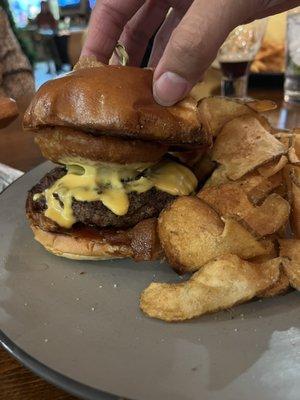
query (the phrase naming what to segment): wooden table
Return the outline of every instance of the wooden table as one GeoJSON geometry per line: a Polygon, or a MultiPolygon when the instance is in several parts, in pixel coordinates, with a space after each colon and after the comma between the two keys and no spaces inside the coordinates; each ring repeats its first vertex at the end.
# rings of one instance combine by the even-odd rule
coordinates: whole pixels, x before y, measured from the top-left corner
{"type": "MultiPolygon", "coordinates": [[[[41,379],[22,366],[9,355],[4,350],[0,348],[0,398],[7,400],[68,400],[75,399],[75,397],[67,394],[41,379]]],[[[4,163],[24,171],[29,170],[43,161],[38,149],[34,143],[33,138],[31,134],[23,134],[21,126],[21,116],[10,127],[0,131],[0,162],[4,163]]],[[[268,116],[273,125],[282,128],[292,128],[300,125],[300,108],[295,106],[282,105],[282,92],[279,90],[253,90],[249,92],[252,97],[270,99],[276,101],[279,106],[278,110],[270,112],[268,116]]],[[[217,91],[216,86],[219,81],[219,76],[217,72],[210,71],[205,84],[200,85],[197,89],[197,96],[202,97],[217,91]]],[[[21,115],[25,107],[24,101],[21,106],[21,115]]]]}

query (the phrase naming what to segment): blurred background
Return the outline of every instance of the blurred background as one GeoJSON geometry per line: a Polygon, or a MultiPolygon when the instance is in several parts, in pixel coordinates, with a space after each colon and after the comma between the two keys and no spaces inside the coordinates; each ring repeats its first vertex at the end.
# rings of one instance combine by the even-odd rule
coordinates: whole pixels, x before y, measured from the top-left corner
{"type": "Polygon", "coordinates": [[[79,57],[86,29],[95,0],[51,0],[47,1],[33,0],[0,0],[0,5],[8,15],[12,27],[19,41],[24,52],[34,69],[36,87],[54,76],[69,70],[75,64],[79,57]]]}
{"type": "MultiPolygon", "coordinates": [[[[34,69],[36,87],[56,75],[69,70],[75,64],[79,57],[91,11],[96,0],[50,0],[46,1],[34,0],[0,0],[0,5],[9,17],[10,23],[25,53],[34,69]]],[[[261,48],[250,68],[250,85],[258,85],[263,83],[259,80],[266,80],[266,74],[271,84],[283,84],[284,60],[284,51],[286,24],[286,13],[272,17],[268,20],[261,48]]]]}

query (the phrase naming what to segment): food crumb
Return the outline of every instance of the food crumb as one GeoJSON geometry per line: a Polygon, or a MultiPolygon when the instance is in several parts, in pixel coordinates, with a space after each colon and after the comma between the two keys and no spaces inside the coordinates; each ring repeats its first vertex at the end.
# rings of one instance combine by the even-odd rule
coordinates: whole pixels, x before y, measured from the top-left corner
{"type": "Polygon", "coordinates": [[[48,341],[47,337],[46,339],[45,337],[44,342],[47,343],[48,341]]]}
{"type": "Polygon", "coordinates": [[[237,332],[238,332],[238,328],[235,328],[234,331],[237,332]]]}
{"type": "Polygon", "coordinates": [[[82,271],[78,274],[82,275],[86,273],[85,271],[82,271]]]}
{"type": "Polygon", "coordinates": [[[116,282],[113,286],[115,288],[117,288],[119,286],[116,282]]]}

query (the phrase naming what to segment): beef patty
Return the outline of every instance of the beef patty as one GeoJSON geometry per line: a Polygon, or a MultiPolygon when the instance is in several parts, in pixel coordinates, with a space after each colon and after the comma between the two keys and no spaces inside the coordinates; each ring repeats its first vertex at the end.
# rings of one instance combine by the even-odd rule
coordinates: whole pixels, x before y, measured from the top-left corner
{"type": "MultiPolygon", "coordinates": [[[[143,193],[132,192],[128,194],[129,202],[129,208],[127,214],[123,216],[118,216],[105,207],[101,201],[82,202],[78,201],[73,198],[72,205],[73,212],[78,222],[87,225],[103,228],[128,228],[133,226],[142,220],[159,216],[160,211],[175,197],[167,193],[153,188],[143,193]]],[[[38,200],[33,201],[34,194],[39,193],[52,186],[54,182],[66,174],[66,169],[62,167],[57,167],[44,176],[29,192],[27,203],[27,213],[41,213],[47,209],[45,198],[41,196],[38,200]]]]}

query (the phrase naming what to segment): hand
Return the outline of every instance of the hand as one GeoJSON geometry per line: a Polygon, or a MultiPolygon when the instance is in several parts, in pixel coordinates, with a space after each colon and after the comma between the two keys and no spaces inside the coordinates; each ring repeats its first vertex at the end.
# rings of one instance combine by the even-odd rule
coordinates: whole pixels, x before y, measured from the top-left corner
{"type": "Polygon", "coordinates": [[[124,45],[129,55],[130,65],[139,66],[143,57],[149,40],[156,31],[160,27],[155,39],[149,65],[155,68],[153,84],[153,93],[157,102],[163,105],[169,106],[182,99],[201,78],[204,73],[216,56],[218,50],[230,31],[237,26],[296,6],[300,4],[300,0],[154,0],[98,0],[92,13],[86,42],[81,55],[95,55],[99,61],[108,62],[118,41],[124,45]],[[172,10],[168,13],[171,6],[172,10]]]}

